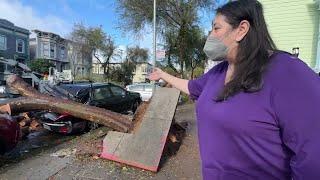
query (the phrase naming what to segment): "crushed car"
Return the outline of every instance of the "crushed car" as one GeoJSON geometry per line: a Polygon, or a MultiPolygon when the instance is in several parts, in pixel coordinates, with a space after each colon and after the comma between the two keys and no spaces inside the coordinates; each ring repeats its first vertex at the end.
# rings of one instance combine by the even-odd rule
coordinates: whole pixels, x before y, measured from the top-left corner
{"type": "Polygon", "coordinates": [[[15,118],[12,117],[6,114],[0,114],[0,153],[1,155],[9,151],[14,148],[17,144],[19,140],[20,134],[20,127],[15,118]]]}
{"type": "MultiPolygon", "coordinates": [[[[81,103],[102,108],[116,112],[125,114],[129,112],[134,113],[137,109],[139,105],[142,101],[139,93],[127,91],[121,87],[111,83],[80,83],[76,84],[63,84],[59,85],[59,89],[66,91],[70,99],[75,101],[81,103]]],[[[83,132],[89,130],[96,129],[98,126],[98,124],[73,117],[67,114],[60,114],[52,112],[43,112],[36,114],[38,118],[43,125],[44,128],[51,131],[60,133],[65,134],[71,134],[83,132]]]]}

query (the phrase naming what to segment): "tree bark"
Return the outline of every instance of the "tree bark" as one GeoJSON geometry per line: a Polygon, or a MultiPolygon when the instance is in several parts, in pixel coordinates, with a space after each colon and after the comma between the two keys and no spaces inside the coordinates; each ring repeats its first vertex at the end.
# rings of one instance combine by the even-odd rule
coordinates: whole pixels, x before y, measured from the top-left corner
{"type": "Polygon", "coordinates": [[[13,101],[9,102],[5,105],[0,107],[0,112],[7,112],[10,114],[15,114],[21,112],[26,112],[34,110],[48,110],[59,113],[72,115],[72,116],[107,126],[117,131],[126,132],[130,129],[132,122],[127,116],[104,109],[79,103],[69,100],[62,99],[57,97],[52,97],[48,95],[42,94],[30,86],[20,78],[16,74],[8,77],[7,81],[7,85],[12,88],[18,91],[22,95],[27,97],[23,98],[19,98],[13,101]]]}

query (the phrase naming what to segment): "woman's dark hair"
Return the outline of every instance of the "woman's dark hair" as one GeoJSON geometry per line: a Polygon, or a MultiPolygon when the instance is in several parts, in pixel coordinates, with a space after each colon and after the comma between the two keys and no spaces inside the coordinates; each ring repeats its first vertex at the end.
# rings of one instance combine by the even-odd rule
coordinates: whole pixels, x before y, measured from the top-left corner
{"type": "Polygon", "coordinates": [[[223,15],[226,19],[226,20],[234,29],[238,27],[241,21],[246,20],[250,23],[250,28],[246,35],[239,43],[234,72],[233,77],[226,85],[215,100],[218,101],[222,101],[242,91],[245,92],[255,92],[260,90],[263,85],[263,74],[269,62],[269,51],[276,51],[276,47],[268,31],[266,23],[264,18],[262,5],[256,0],[238,0],[236,1],[232,1],[217,9],[217,15],[223,15]]]}

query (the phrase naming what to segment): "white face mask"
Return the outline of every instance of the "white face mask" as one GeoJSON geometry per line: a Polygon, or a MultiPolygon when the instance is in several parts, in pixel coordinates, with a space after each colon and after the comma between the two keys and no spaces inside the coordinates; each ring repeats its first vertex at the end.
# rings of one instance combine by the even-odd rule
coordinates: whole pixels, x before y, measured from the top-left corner
{"type": "Polygon", "coordinates": [[[208,36],[203,50],[205,54],[206,54],[208,58],[214,61],[221,61],[225,58],[226,58],[228,51],[228,47],[223,44],[222,41],[217,38],[210,36],[208,36]]]}

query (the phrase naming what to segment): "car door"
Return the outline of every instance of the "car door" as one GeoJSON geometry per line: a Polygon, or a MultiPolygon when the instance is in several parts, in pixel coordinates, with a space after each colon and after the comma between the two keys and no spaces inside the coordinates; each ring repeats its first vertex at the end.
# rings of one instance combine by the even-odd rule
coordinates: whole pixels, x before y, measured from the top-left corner
{"type": "Polygon", "coordinates": [[[115,109],[116,109],[120,112],[126,111],[130,109],[133,102],[133,98],[132,100],[130,96],[129,97],[127,91],[120,87],[118,86],[113,85],[109,86],[109,87],[114,97],[114,105],[116,106],[115,109]]]}
{"type": "Polygon", "coordinates": [[[110,110],[114,110],[112,109],[113,107],[112,98],[112,94],[108,86],[100,86],[98,87],[94,87],[92,97],[93,95],[92,100],[90,104],[91,105],[103,108],[110,110]]]}

